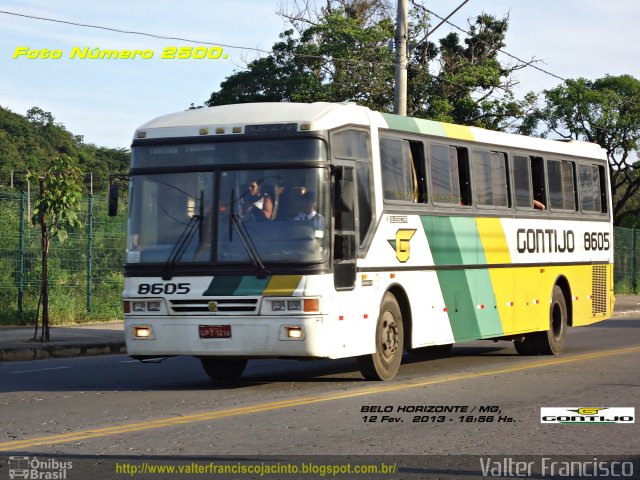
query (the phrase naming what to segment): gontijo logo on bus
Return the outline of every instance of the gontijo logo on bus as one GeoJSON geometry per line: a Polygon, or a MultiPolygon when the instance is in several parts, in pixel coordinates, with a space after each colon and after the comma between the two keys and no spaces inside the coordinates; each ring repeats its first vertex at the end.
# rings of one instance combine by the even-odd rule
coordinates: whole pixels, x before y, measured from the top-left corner
{"type": "Polygon", "coordinates": [[[396,258],[402,263],[406,263],[410,256],[410,240],[414,235],[417,229],[398,229],[396,233],[396,238],[393,240],[388,240],[389,244],[395,249],[396,253],[396,258]]]}
{"type": "Polygon", "coordinates": [[[589,408],[591,407],[586,408],[582,407],[584,408],[580,408],[570,411],[573,411],[580,414],[581,415],[595,415],[599,413],[600,411],[608,409],[606,407],[604,408],[589,408]]]}
{"type": "Polygon", "coordinates": [[[569,408],[547,407],[541,407],[541,423],[558,423],[562,424],[583,423],[631,424],[635,423],[635,408],[631,407],[575,407],[569,408]]]}

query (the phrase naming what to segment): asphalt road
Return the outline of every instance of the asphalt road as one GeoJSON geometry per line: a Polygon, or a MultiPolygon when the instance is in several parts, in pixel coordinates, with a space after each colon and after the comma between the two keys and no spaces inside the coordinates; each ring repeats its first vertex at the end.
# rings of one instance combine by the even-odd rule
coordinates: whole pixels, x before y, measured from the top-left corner
{"type": "Polygon", "coordinates": [[[447,358],[424,360],[406,355],[398,377],[391,383],[363,382],[353,360],[303,362],[270,360],[251,362],[240,382],[230,385],[212,383],[194,358],[173,358],[158,364],[142,364],[117,355],[0,364],[0,450],[30,454],[95,455],[239,455],[351,454],[356,455],[493,454],[538,454],[639,455],[640,425],[549,425],[540,423],[540,407],[637,407],[640,394],[640,318],[633,316],[570,330],[566,352],[558,357],[519,357],[510,343],[475,342],[455,347],[447,358]],[[416,406],[450,410],[446,412],[411,412],[416,406]]]}

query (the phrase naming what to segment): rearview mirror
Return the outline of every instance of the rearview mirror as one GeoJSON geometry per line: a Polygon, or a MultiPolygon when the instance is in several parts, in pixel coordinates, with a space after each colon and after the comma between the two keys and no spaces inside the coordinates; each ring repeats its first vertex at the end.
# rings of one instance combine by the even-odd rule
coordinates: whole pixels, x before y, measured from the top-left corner
{"type": "Polygon", "coordinates": [[[113,217],[117,215],[118,207],[118,199],[119,193],[117,184],[113,183],[109,188],[108,209],[108,216],[113,217]]]}

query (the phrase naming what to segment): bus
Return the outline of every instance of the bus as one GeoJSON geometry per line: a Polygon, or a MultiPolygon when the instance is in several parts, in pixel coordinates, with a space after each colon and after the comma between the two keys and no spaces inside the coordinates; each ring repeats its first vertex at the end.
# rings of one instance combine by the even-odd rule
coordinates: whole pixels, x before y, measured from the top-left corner
{"type": "Polygon", "coordinates": [[[391,380],[397,374],[404,351],[427,355],[446,353],[455,343],[486,339],[511,341],[521,355],[558,355],[564,350],[568,329],[610,318],[614,307],[612,211],[607,159],[601,147],[586,142],[548,140],[377,112],[351,103],[258,103],[195,109],[159,117],[141,126],[134,134],[130,175],[128,231],[123,302],[128,354],[140,361],[182,355],[196,356],[211,379],[232,380],[241,376],[250,358],[331,359],[354,357],[365,380],[391,380]]]}

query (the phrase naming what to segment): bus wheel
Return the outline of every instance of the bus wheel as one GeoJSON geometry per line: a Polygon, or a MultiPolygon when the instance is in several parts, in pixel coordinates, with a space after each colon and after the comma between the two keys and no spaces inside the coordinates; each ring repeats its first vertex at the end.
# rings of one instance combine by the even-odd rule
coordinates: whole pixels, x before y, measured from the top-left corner
{"type": "Polygon", "coordinates": [[[248,359],[224,359],[218,358],[204,357],[200,359],[205,371],[210,378],[216,380],[235,380],[241,376],[248,362],[248,359]]]}
{"type": "Polygon", "coordinates": [[[564,350],[568,326],[566,301],[562,289],[556,284],[553,289],[552,299],[550,309],[550,319],[549,330],[535,334],[534,339],[537,348],[540,353],[546,355],[558,355],[564,350]]]}
{"type": "Polygon", "coordinates": [[[390,293],[386,293],[383,301],[376,328],[376,349],[375,353],[358,357],[357,362],[359,368],[365,379],[369,380],[384,381],[393,379],[398,371],[402,358],[404,342],[403,337],[403,325],[401,311],[395,297],[390,293]]]}
{"type": "Polygon", "coordinates": [[[537,346],[534,340],[531,336],[527,336],[522,340],[514,340],[514,346],[517,352],[521,355],[538,355],[539,353],[537,346]]]}

